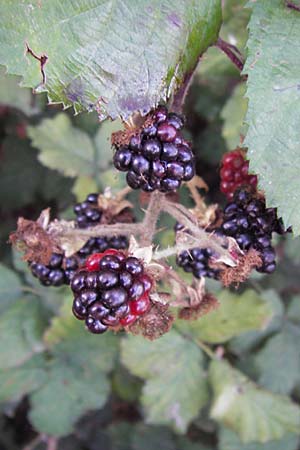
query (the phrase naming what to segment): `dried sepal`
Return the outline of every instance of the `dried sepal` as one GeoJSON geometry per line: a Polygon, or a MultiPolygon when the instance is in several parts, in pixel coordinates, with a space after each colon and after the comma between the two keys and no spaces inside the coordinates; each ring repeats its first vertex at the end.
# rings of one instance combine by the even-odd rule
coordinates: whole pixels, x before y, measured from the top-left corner
{"type": "Polygon", "coordinates": [[[205,293],[205,294],[200,303],[189,307],[185,307],[179,310],[178,317],[184,320],[196,320],[200,317],[207,314],[212,311],[216,310],[220,305],[220,304],[214,295],[210,293],[205,293]]]}
{"type": "Polygon", "coordinates": [[[151,309],[144,315],[139,318],[135,323],[128,327],[128,331],[135,335],[141,335],[146,338],[150,340],[154,340],[159,338],[170,330],[171,327],[174,320],[174,316],[170,313],[168,304],[167,306],[157,302],[152,304],[151,309]]]}
{"type": "Polygon", "coordinates": [[[54,237],[58,243],[60,248],[64,251],[65,256],[68,257],[74,254],[81,249],[88,239],[88,236],[81,236],[71,232],[76,228],[74,221],[57,220],[57,219],[49,223],[48,229],[48,233],[54,237]]]}
{"type": "Polygon", "coordinates": [[[42,264],[46,264],[48,263],[53,252],[62,252],[58,241],[42,227],[47,223],[47,210],[45,210],[44,214],[37,219],[41,222],[28,220],[21,217],[18,219],[16,231],[10,235],[9,241],[17,250],[24,253],[23,258],[26,261],[34,261],[42,264]]]}
{"type": "Polygon", "coordinates": [[[227,267],[222,270],[220,274],[220,280],[226,288],[232,284],[238,286],[242,282],[246,281],[249,277],[253,269],[259,268],[262,264],[262,260],[260,256],[259,252],[254,249],[250,249],[246,254],[238,256],[238,262],[236,267],[227,267]]]}

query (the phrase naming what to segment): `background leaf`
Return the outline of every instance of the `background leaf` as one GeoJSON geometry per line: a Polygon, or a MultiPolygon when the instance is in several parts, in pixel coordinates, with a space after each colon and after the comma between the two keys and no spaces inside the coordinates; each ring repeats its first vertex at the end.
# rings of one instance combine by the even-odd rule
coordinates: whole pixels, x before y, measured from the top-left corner
{"type": "Polygon", "coordinates": [[[220,431],[220,439],[218,449],[221,450],[297,450],[300,440],[298,435],[292,434],[287,434],[281,439],[277,440],[273,440],[266,443],[260,443],[256,442],[247,444],[243,444],[237,435],[232,431],[223,427],[222,427],[220,431]]]}
{"type": "Polygon", "coordinates": [[[94,108],[97,102],[102,119],[108,114],[114,118],[119,115],[126,117],[136,110],[146,112],[162,98],[166,98],[168,91],[182,81],[186,73],[194,67],[199,55],[205,51],[208,46],[216,40],[221,20],[221,2],[217,0],[192,1],[188,4],[178,1],[171,3],[165,0],[154,0],[147,8],[143,0],[138,0],[134,5],[128,0],[121,3],[96,1],[85,1],[74,2],[66,0],[62,11],[59,1],[45,1],[41,8],[27,0],[23,2],[10,2],[3,5],[0,35],[0,63],[6,65],[9,72],[24,76],[24,86],[36,87],[41,81],[40,63],[30,55],[25,53],[25,41],[37,55],[47,54],[48,62],[45,68],[47,79],[45,88],[48,92],[49,99],[54,102],[63,102],[65,106],[74,105],[76,111],[94,108]],[[52,39],[48,38],[51,29],[52,39]]]}
{"type": "Polygon", "coordinates": [[[156,341],[149,342],[142,338],[135,336],[131,336],[122,341],[122,360],[124,364],[133,374],[146,380],[142,393],[142,403],[145,410],[147,422],[153,424],[170,424],[181,433],[185,431],[189,422],[194,418],[205,404],[208,398],[207,393],[207,386],[202,366],[203,360],[201,350],[193,343],[186,340],[173,330],[166,335],[156,341]]]}
{"type": "Polygon", "coordinates": [[[230,428],[238,434],[241,440],[245,443],[254,441],[265,442],[282,438],[287,432],[300,433],[300,408],[287,397],[271,393],[258,388],[254,383],[240,372],[232,368],[227,362],[215,360],[210,364],[209,377],[214,393],[214,398],[211,410],[211,417],[230,428]]]}
{"type": "Polygon", "coordinates": [[[295,235],[300,235],[300,211],[298,207],[300,199],[300,182],[299,178],[300,162],[299,144],[300,140],[300,130],[298,124],[300,92],[299,88],[300,56],[300,48],[294,44],[300,40],[300,16],[298,12],[287,8],[282,0],[267,0],[256,2],[248,2],[252,9],[252,14],[249,26],[248,55],[243,73],[248,74],[247,89],[247,96],[249,100],[249,105],[246,120],[249,127],[245,142],[250,160],[250,170],[259,175],[259,185],[266,193],[267,204],[278,208],[279,216],[282,216],[286,227],[292,225],[295,235]]]}
{"type": "Polygon", "coordinates": [[[229,291],[223,290],[216,295],[220,303],[219,308],[215,310],[195,321],[179,321],[178,325],[181,330],[190,334],[198,339],[213,343],[218,343],[225,342],[235,336],[250,330],[257,330],[266,328],[272,317],[272,311],[267,303],[253,291],[249,290],[245,291],[242,295],[236,295],[229,291]]]}
{"type": "Polygon", "coordinates": [[[241,145],[241,139],[246,133],[247,128],[244,124],[244,120],[247,109],[247,99],[244,98],[245,90],[245,84],[240,82],[235,88],[231,96],[225,104],[223,108],[221,113],[221,117],[224,122],[222,132],[223,137],[225,140],[229,151],[237,146],[241,145]]]}
{"type": "Polygon", "coordinates": [[[0,312],[4,311],[8,306],[11,302],[15,301],[17,297],[21,295],[22,289],[21,282],[17,274],[3,264],[0,264],[0,312]]]}

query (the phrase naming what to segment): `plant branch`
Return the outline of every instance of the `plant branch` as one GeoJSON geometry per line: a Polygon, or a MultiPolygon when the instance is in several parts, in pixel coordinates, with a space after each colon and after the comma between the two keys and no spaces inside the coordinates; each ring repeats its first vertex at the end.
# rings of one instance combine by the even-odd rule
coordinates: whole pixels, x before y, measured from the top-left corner
{"type": "Polygon", "coordinates": [[[290,1],[286,1],[286,5],[287,7],[296,11],[300,12],[300,4],[299,6],[294,4],[294,3],[290,1]]]}
{"type": "MultiPolygon", "coordinates": [[[[64,231],[57,230],[57,234],[58,234],[70,237],[75,237],[75,236],[89,239],[90,237],[109,236],[123,235],[128,236],[143,233],[143,228],[142,223],[119,223],[117,224],[109,224],[99,225],[83,229],[74,228],[70,228],[64,231]]],[[[55,235],[55,224],[51,226],[55,235]]]]}
{"type": "Polygon", "coordinates": [[[141,240],[141,246],[147,246],[151,244],[156,230],[156,227],[159,216],[164,203],[164,194],[160,192],[156,191],[151,194],[150,202],[147,209],[145,213],[144,219],[141,225],[143,229],[141,240]]]}
{"type": "Polygon", "coordinates": [[[240,52],[236,47],[231,44],[228,43],[219,37],[215,46],[225,53],[227,56],[238,69],[240,71],[242,71],[244,66],[244,62],[243,62],[241,53],[240,52]]]}
{"type": "MultiPolygon", "coordinates": [[[[232,257],[227,249],[222,246],[226,242],[224,239],[217,236],[211,233],[208,233],[196,225],[195,222],[190,220],[189,215],[184,213],[182,209],[182,205],[165,201],[164,206],[164,210],[172,216],[187,229],[188,229],[190,234],[194,237],[194,247],[205,248],[210,248],[214,251],[221,257],[224,259],[224,262],[229,265],[236,266],[236,263],[232,257]]],[[[166,249],[169,253],[170,253],[170,249],[166,249]]],[[[188,246],[190,244],[187,239],[188,246]]],[[[171,257],[171,254],[167,255],[171,257]]]]}

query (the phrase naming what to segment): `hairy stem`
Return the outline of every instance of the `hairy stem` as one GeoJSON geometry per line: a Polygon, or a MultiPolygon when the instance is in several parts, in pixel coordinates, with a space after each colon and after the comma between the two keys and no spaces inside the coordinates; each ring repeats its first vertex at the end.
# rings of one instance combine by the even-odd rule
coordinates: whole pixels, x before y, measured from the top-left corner
{"type": "Polygon", "coordinates": [[[238,69],[239,71],[243,71],[244,63],[242,59],[242,56],[239,50],[234,46],[228,43],[219,37],[215,46],[225,53],[227,56],[238,69]]]}
{"type": "Polygon", "coordinates": [[[120,223],[116,224],[110,224],[98,225],[93,227],[82,229],[77,229],[77,228],[65,230],[65,232],[60,233],[58,230],[58,234],[62,234],[70,237],[75,236],[89,239],[91,237],[108,236],[110,237],[118,235],[123,235],[127,236],[139,234],[143,232],[143,227],[141,223],[134,224],[132,223],[120,223]]]}
{"type": "Polygon", "coordinates": [[[144,219],[141,225],[143,229],[143,232],[141,236],[141,245],[144,246],[150,245],[152,243],[154,234],[155,234],[157,222],[162,208],[164,203],[164,194],[160,192],[156,191],[151,194],[150,201],[147,209],[145,213],[144,219]]]}
{"type": "MultiPolygon", "coordinates": [[[[177,204],[166,201],[164,205],[164,209],[188,230],[191,235],[195,237],[194,247],[205,248],[210,248],[214,251],[221,257],[225,258],[227,264],[234,266],[236,265],[236,263],[231,256],[228,250],[221,245],[224,244],[224,239],[217,236],[211,233],[208,233],[202,229],[197,226],[194,221],[190,220],[189,214],[184,213],[182,209],[182,205],[177,204]]],[[[188,241],[187,243],[189,246],[190,244],[188,241]]]]}

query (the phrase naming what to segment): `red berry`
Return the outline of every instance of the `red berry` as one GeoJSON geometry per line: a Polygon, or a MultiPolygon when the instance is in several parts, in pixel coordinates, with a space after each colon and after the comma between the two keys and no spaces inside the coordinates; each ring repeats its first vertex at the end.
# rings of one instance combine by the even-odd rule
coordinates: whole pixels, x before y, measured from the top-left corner
{"type": "Polygon", "coordinates": [[[235,192],[240,187],[245,185],[249,185],[253,187],[257,187],[257,179],[256,175],[249,175],[249,161],[245,160],[245,156],[243,151],[239,149],[232,151],[225,154],[222,159],[222,163],[220,173],[221,182],[220,185],[220,191],[224,193],[228,199],[232,199],[235,192]]]}
{"type": "Polygon", "coordinates": [[[119,323],[123,326],[127,326],[132,324],[133,323],[137,320],[137,316],[132,314],[133,313],[129,313],[129,314],[125,316],[126,317],[120,319],[119,323]]]}
{"type": "Polygon", "coordinates": [[[177,132],[176,128],[172,125],[167,123],[168,122],[164,122],[160,124],[159,125],[157,129],[157,136],[164,142],[173,142],[176,136],[177,132]]]}
{"type": "Polygon", "coordinates": [[[145,314],[148,310],[150,306],[150,302],[149,295],[146,293],[139,298],[139,299],[131,301],[130,304],[130,311],[133,315],[137,316],[145,314]]]}
{"type": "Polygon", "coordinates": [[[85,266],[88,271],[97,271],[99,268],[99,264],[104,255],[104,253],[96,253],[91,255],[86,259],[85,266]]]}

